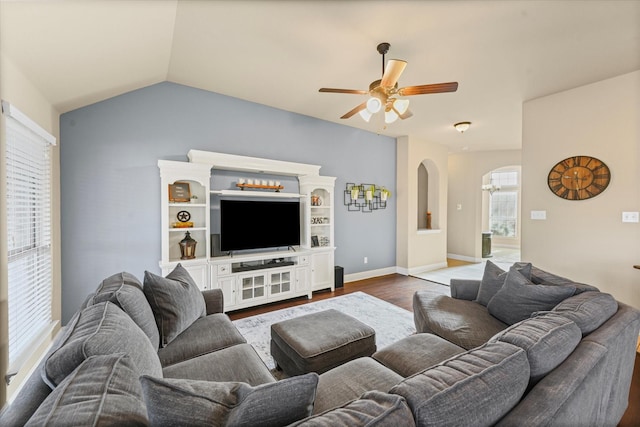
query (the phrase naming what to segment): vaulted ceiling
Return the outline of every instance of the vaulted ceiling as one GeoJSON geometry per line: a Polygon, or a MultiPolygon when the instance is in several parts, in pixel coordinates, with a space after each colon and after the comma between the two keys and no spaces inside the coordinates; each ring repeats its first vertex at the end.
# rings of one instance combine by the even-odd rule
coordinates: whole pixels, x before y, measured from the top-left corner
{"type": "Polygon", "coordinates": [[[447,145],[450,150],[520,149],[522,105],[524,101],[640,69],[640,1],[589,0],[529,1],[172,1],[101,0],[91,1],[0,1],[0,50],[5,60],[11,61],[61,113],[162,81],[174,82],[390,136],[406,135],[447,145]],[[345,121],[339,117],[364,100],[364,95],[318,93],[320,87],[363,89],[381,76],[382,60],[375,47],[382,41],[392,44],[386,59],[404,59],[409,63],[399,81],[400,86],[458,81],[458,92],[410,97],[414,117],[385,126],[380,120],[366,123],[357,115],[345,121]],[[472,121],[472,127],[464,134],[457,133],[451,125],[459,121],[472,121]]]}

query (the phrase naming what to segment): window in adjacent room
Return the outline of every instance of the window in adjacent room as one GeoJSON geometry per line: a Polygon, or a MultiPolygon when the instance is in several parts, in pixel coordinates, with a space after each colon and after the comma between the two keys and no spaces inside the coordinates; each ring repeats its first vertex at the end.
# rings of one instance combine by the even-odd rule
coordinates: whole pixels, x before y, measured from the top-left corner
{"type": "Polygon", "coordinates": [[[503,172],[491,172],[491,183],[500,187],[500,190],[493,193],[490,198],[490,206],[489,213],[490,229],[494,236],[507,237],[517,237],[518,203],[518,171],[505,171],[503,172]]]}
{"type": "Polygon", "coordinates": [[[32,349],[46,334],[50,333],[52,325],[52,291],[53,283],[52,260],[51,187],[51,147],[57,140],[13,106],[3,101],[2,109],[5,116],[6,146],[5,160],[6,182],[7,238],[8,312],[8,359],[9,371],[6,376],[7,382],[18,370],[32,349]]]}

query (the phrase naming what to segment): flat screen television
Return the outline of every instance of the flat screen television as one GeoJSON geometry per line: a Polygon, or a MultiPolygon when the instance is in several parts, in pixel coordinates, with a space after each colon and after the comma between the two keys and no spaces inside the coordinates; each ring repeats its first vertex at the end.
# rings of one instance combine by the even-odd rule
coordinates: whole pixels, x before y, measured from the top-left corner
{"type": "Polygon", "coordinates": [[[225,252],[238,250],[261,249],[294,246],[300,245],[300,201],[270,201],[220,200],[220,249],[225,252]]]}

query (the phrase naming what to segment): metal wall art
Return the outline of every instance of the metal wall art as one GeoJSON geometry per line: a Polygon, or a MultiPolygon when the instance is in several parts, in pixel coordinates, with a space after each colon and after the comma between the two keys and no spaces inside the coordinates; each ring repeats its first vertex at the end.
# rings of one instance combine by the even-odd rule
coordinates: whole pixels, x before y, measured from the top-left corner
{"type": "Polygon", "coordinates": [[[380,187],[373,184],[369,184],[363,183],[359,184],[351,183],[347,183],[344,193],[344,205],[348,207],[348,211],[359,211],[367,213],[380,209],[385,209],[387,205],[387,199],[391,196],[391,192],[384,187],[380,187]]]}

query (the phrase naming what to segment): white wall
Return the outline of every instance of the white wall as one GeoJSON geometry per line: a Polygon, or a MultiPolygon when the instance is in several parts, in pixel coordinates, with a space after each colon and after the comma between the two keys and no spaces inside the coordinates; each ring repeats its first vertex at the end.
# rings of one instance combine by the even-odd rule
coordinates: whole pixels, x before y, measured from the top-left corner
{"type": "Polygon", "coordinates": [[[448,157],[449,184],[448,189],[448,226],[447,251],[450,257],[475,262],[481,262],[481,244],[483,227],[482,222],[483,193],[481,189],[483,176],[494,169],[521,164],[521,150],[501,150],[500,151],[468,152],[452,154],[448,157]],[[461,209],[457,210],[460,204],[461,209]]]}
{"type": "Polygon", "coordinates": [[[621,212],[640,210],[640,71],[628,74],[526,102],[523,111],[523,145],[522,152],[523,190],[522,258],[542,268],[580,282],[592,284],[628,304],[640,309],[640,270],[634,269],[633,264],[640,264],[640,223],[621,223],[621,212]],[[573,155],[584,155],[596,157],[607,164],[612,174],[611,183],[605,191],[592,199],[577,201],[564,200],[552,194],[547,185],[547,173],[557,162],[573,155]],[[531,210],[546,210],[547,219],[543,221],[529,219],[531,210]]]}
{"type": "MultiPolygon", "coordinates": [[[[59,114],[38,90],[13,64],[1,51],[0,54],[0,98],[10,103],[24,113],[59,140],[59,114]]],[[[53,185],[52,189],[53,205],[52,213],[53,268],[54,279],[52,312],[54,321],[60,320],[61,312],[60,287],[60,225],[59,145],[53,148],[53,185]]],[[[8,315],[7,302],[8,291],[7,284],[7,257],[3,255],[0,259],[0,371],[3,377],[7,370],[8,315]]],[[[6,176],[3,171],[0,175],[0,236],[6,236],[6,207],[5,202],[6,176]]],[[[12,394],[26,374],[26,365],[13,380],[10,387],[6,387],[5,381],[0,381],[0,405],[4,404],[7,396],[12,394]]],[[[0,135],[0,163],[4,171],[5,158],[4,115],[0,121],[2,128],[0,135]]],[[[0,253],[7,254],[6,240],[0,238],[0,253]]],[[[41,354],[34,351],[34,356],[41,354]]]]}
{"type": "MultiPolygon", "coordinates": [[[[446,267],[447,217],[447,147],[436,143],[421,141],[415,138],[405,136],[397,139],[397,227],[396,260],[399,271],[405,274],[439,268],[446,267]],[[438,204],[436,212],[430,205],[437,229],[431,230],[418,230],[418,220],[417,216],[418,204],[418,167],[426,160],[430,160],[438,170],[438,204]]],[[[429,178],[430,184],[434,182],[436,177],[431,172],[429,178]]]]}

